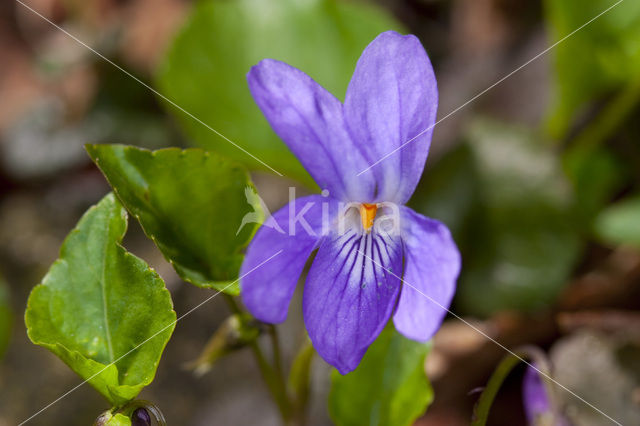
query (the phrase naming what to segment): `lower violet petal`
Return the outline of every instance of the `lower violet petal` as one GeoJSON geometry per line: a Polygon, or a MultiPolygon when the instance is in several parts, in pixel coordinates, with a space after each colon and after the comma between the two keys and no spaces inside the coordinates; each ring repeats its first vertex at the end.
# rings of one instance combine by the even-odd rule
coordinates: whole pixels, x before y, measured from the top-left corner
{"type": "Polygon", "coordinates": [[[401,216],[402,237],[405,256],[405,262],[402,291],[394,318],[394,323],[398,331],[410,339],[421,341],[427,341],[435,334],[447,312],[454,294],[461,263],[460,255],[447,227],[438,221],[427,218],[406,207],[402,207],[401,216]]]}
{"type": "Polygon", "coordinates": [[[303,306],[305,325],[315,348],[325,361],[336,367],[341,374],[345,374],[355,369],[369,346],[384,328],[394,309],[400,287],[399,275],[402,269],[402,247],[399,237],[350,230],[342,235],[332,234],[324,239],[310,270],[304,291],[303,306]]]}
{"type": "Polygon", "coordinates": [[[252,315],[265,322],[278,323],[286,319],[289,303],[305,264],[311,253],[317,246],[322,236],[323,213],[322,204],[328,204],[330,208],[325,210],[325,215],[329,216],[337,210],[337,201],[314,195],[297,199],[278,211],[263,224],[249,245],[240,273],[240,283],[243,302],[252,315]]]}

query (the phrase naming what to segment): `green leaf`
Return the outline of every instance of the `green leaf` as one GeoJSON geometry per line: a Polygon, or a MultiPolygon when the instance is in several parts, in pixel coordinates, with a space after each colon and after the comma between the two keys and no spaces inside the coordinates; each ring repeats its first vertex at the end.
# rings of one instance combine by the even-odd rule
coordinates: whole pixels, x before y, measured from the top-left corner
{"type": "Polygon", "coordinates": [[[113,195],[109,194],[97,205],[89,209],[63,243],[60,254],[41,283],[33,289],[29,298],[25,318],[28,334],[33,343],[49,349],[114,405],[119,406],[136,397],[142,388],[152,382],[163,350],[173,331],[176,319],[170,295],[160,277],[143,261],[125,250],[120,244],[126,231],[127,221],[126,212],[113,195]]]}
{"type": "Polygon", "coordinates": [[[424,371],[424,362],[431,344],[420,343],[405,338],[395,331],[393,325],[388,325],[375,342],[370,347],[356,370],[344,376],[333,370],[332,375],[332,386],[329,398],[329,408],[331,416],[337,425],[389,425],[398,426],[409,425],[424,412],[433,399],[433,391],[424,371]]]}
{"type": "MultiPolygon", "coordinates": [[[[553,136],[563,137],[576,113],[588,106],[589,102],[595,100],[612,91],[618,90],[627,85],[630,80],[635,80],[640,72],[640,1],[623,1],[554,47],[555,61],[557,98],[554,105],[550,125],[553,136]]],[[[616,0],[584,0],[578,1],[556,0],[546,0],[546,13],[552,43],[559,41],[615,4],[616,0]]]]}
{"type": "Polygon", "coordinates": [[[131,418],[123,413],[112,413],[112,409],[101,414],[95,421],[94,426],[131,426],[131,418]]]}
{"type": "MultiPolygon", "coordinates": [[[[245,77],[250,68],[264,58],[272,58],[284,61],[306,72],[339,98],[343,95],[361,52],[379,33],[388,30],[401,30],[400,24],[386,14],[371,5],[331,0],[255,0],[209,1],[204,0],[197,3],[187,23],[175,40],[159,71],[158,82],[161,92],[174,102],[248,151],[281,173],[313,183],[299,163],[272,131],[251,97],[245,77]]],[[[187,135],[199,146],[214,150],[254,168],[266,167],[183,112],[175,111],[187,135]]]]}
{"type": "Polygon", "coordinates": [[[595,232],[600,237],[603,242],[614,245],[628,245],[640,248],[640,195],[635,195],[611,206],[604,210],[597,218],[595,224],[595,232]]]}
{"type": "Polygon", "coordinates": [[[131,419],[123,414],[118,413],[111,417],[105,424],[105,426],[131,426],[131,419]]]}
{"type": "Polygon", "coordinates": [[[255,210],[261,213],[261,207],[257,203],[249,204],[247,200],[255,192],[247,174],[243,168],[217,156],[198,149],[183,150],[172,148],[153,151],[122,145],[86,145],[88,153],[104,174],[120,200],[130,212],[139,220],[146,235],[154,241],[165,257],[184,280],[201,287],[214,288],[236,296],[240,291],[236,280],[243,257],[241,252],[250,240],[257,226],[256,222],[246,224],[236,236],[244,215],[255,210]]]}

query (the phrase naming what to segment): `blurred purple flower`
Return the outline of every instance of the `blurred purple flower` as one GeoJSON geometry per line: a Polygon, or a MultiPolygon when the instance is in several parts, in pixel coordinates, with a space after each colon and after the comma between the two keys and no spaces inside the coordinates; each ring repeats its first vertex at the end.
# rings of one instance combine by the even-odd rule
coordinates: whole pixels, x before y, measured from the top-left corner
{"type": "Polygon", "coordinates": [[[303,298],[303,311],[306,328],[317,352],[344,375],[355,369],[369,346],[383,329],[391,315],[398,331],[413,340],[428,341],[439,327],[453,296],[460,267],[460,255],[446,225],[423,216],[404,206],[412,194],[421,176],[429,149],[437,108],[437,85],[429,58],[416,37],[387,31],[377,37],[364,51],[358,62],[343,104],[304,73],[280,61],[264,59],[248,73],[249,88],[255,100],[274,130],[287,145],[318,184],[329,192],[297,199],[270,217],[271,225],[261,227],[248,248],[241,272],[242,299],[251,313],[263,322],[278,323],[284,321],[297,282],[312,251],[318,250],[307,277],[303,298]],[[414,138],[411,142],[371,168],[372,164],[414,138]],[[252,270],[281,250],[281,254],[253,271],[252,270]]]}
{"type": "Polygon", "coordinates": [[[555,412],[544,383],[539,373],[533,368],[529,366],[525,372],[523,383],[523,400],[525,413],[529,426],[570,426],[569,421],[564,418],[560,413],[555,412]]]}

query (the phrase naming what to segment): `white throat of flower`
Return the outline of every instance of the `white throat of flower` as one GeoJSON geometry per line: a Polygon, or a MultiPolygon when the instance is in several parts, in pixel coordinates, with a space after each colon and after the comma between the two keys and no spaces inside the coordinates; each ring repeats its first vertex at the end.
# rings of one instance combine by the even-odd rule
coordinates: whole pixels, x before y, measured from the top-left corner
{"type": "Polygon", "coordinates": [[[341,235],[349,231],[355,231],[360,234],[368,234],[372,233],[394,236],[399,234],[400,230],[400,210],[397,204],[388,202],[370,203],[364,203],[352,202],[343,206],[340,210],[337,226],[337,232],[341,235]]]}

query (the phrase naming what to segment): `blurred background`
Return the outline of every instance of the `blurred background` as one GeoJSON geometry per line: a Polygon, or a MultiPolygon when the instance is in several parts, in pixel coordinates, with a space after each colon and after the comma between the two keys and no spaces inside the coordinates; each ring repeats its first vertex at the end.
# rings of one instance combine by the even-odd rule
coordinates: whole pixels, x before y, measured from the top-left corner
{"type": "MultiPolygon", "coordinates": [[[[19,3],[12,0],[0,2],[0,382],[0,426],[18,424],[81,382],[56,356],[28,341],[23,318],[27,297],[58,255],[60,243],[85,210],[110,189],[83,149],[84,143],[125,143],[153,149],[170,146],[194,146],[216,151],[249,167],[259,192],[273,212],[287,201],[287,186],[297,185],[299,194],[316,190],[305,172],[270,129],[250,97],[244,77],[250,66],[268,56],[298,66],[342,99],[359,53],[378,33],[390,29],[417,34],[430,56],[438,79],[440,95],[439,118],[424,176],[409,205],[421,213],[442,220],[450,227],[463,254],[463,270],[452,310],[506,347],[534,344],[544,349],[554,365],[554,378],[624,424],[640,424],[640,113],[640,1],[625,0],[565,40],[568,35],[616,3],[612,0],[388,0],[361,2],[331,0],[27,0],[23,2],[131,74],[127,75],[19,3]],[[202,125],[165,102],[132,77],[136,77],[288,176],[280,179],[202,125]],[[524,64],[528,64],[464,107],[458,108],[524,64]]],[[[183,366],[197,357],[209,337],[230,313],[222,300],[213,300],[179,323],[160,363],[156,380],[140,396],[160,406],[170,425],[278,424],[278,416],[248,351],[239,351],[219,361],[207,375],[197,378],[183,366]]],[[[505,351],[457,319],[449,317],[436,337],[424,367],[435,389],[435,400],[418,425],[468,425],[478,388],[484,385],[505,351]]],[[[147,240],[133,220],[124,245],[154,267],[167,282],[179,316],[211,294],[180,281],[151,241],[147,240]]],[[[34,425],[88,425],[109,405],[86,384],[29,422],[34,425]]],[[[518,370],[504,383],[488,423],[495,425],[518,425],[524,422],[520,390],[522,371],[518,370]]],[[[310,423],[314,425],[331,424],[326,408],[329,366],[315,358],[310,423]]],[[[281,333],[288,363],[304,337],[299,302],[294,301],[281,333]]],[[[610,424],[608,420],[575,398],[561,392],[572,420],[581,425],[610,424]]]]}

